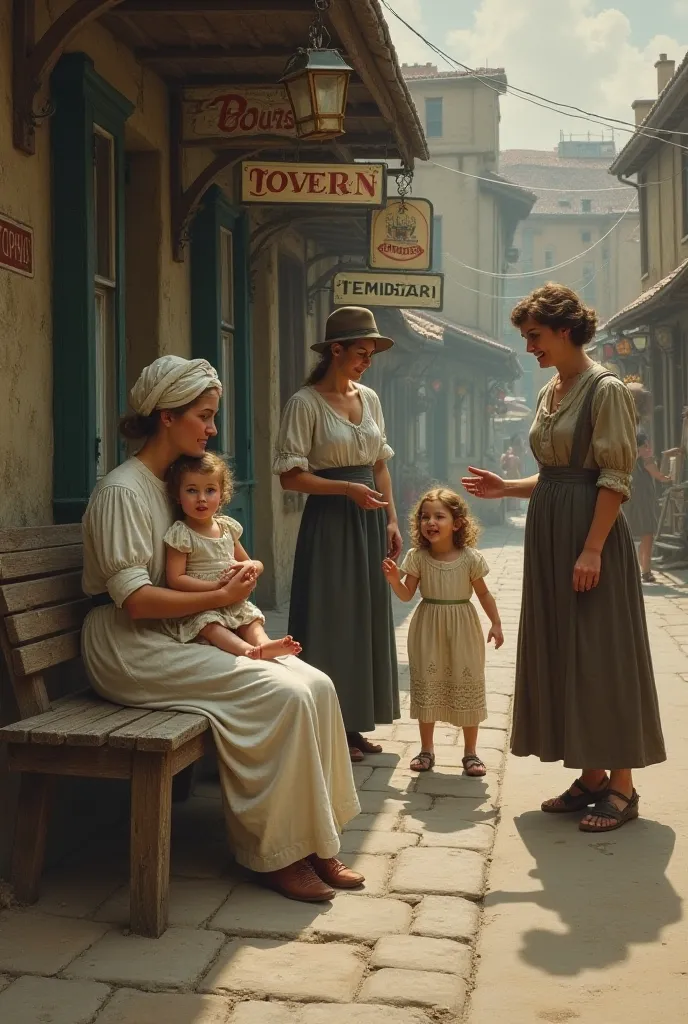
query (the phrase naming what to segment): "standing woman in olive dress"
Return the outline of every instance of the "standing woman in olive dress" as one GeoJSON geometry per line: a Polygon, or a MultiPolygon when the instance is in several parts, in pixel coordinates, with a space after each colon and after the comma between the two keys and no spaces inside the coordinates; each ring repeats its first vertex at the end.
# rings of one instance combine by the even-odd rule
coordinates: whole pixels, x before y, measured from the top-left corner
{"type": "Polygon", "coordinates": [[[529,439],[540,473],[526,479],[512,481],[473,467],[464,482],[468,492],[481,498],[530,497],[525,536],[523,597],[517,658],[512,751],[517,756],[535,755],[545,762],[563,760],[564,766],[582,768],[581,776],[560,796],[544,801],[542,810],[550,813],[585,812],[578,828],[587,832],[610,832],[638,815],[639,798],[633,784],[632,770],[666,760],[639,574],[632,538],[620,505],[629,497],[631,476],[636,458],[636,414],[628,387],[586,356],[585,346],[594,336],[597,316],[570,289],[555,283],[539,288],[515,307],[511,318],[541,368],[556,367],[557,375],[542,389],[529,439]]]}
{"type": "Polygon", "coordinates": [[[351,761],[360,761],[366,753],[380,753],[382,749],[361,734],[400,717],[395,637],[390,592],[380,567],[385,557],[398,558],[402,547],[387,461],[394,453],[387,443],[380,401],[376,393],[359,382],[375,354],[391,348],[393,341],[380,335],[372,312],[360,307],[341,307],[328,317],[324,341],[311,346],[321,356],[305,385],[285,405],[273,469],[284,489],[308,494],[296,548],[291,591],[289,631],[302,644],[302,660],[330,674],[338,695],[348,739],[351,761]]]}

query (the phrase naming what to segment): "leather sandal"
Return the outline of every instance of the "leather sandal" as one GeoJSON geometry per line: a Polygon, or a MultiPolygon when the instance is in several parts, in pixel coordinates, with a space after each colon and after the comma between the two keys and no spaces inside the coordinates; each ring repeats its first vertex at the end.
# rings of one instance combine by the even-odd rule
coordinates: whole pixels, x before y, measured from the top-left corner
{"type": "Polygon", "coordinates": [[[410,764],[410,769],[419,772],[423,772],[431,770],[435,765],[435,756],[432,752],[421,750],[420,753],[413,758],[410,764]]]}
{"type": "Polygon", "coordinates": [[[350,759],[352,763],[358,763],[364,761],[364,754],[359,748],[355,747],[349,747],[349,751],[350,759]]]}
{"type": "Polygon", "coordinates": [[[607,788],[605,792],[605,798],[587,813],[601,819],[613,819],[613,824],[602,825],[586,824],[582,820],[579,826],[579,830],[590,833],[610,832],[622,827],[625,823],[639,817],[639,795],[634,788],[631,798],[614,789],[607,788]],[[626,805],[621,811],[608,800],[609,796],[614,796],[624,801],[626,805]]]}
{"type": "Polygon", "coordinates": [[[335,888],[352,889],[361,887],[365,881],[365,877],[349,868],[337,858],[323,859],[314,854],[308,858],[308,862],[321,880],[326,884],[335,888]]]}
{"type": "Polygon", "coordinates": [[[308,859],[302,859],[280,870],[266,873],[259,873],[258,877],[270,888],[289,899],[304,902],[324,902],[332,900],[336,894],[333,888],[324,881],[316,872],[308,859]]]}
{"type": "Polygon", "coordinates": [[[475,754],[470,754],[462,757],[462,763],[466,776],[478,778],[483,777],[487,774],[487,769],[485,763],[475,754]],[[471,771],[471,769],[482,769],[478,771],[471,771]]]}
{"type": "Polygon", "coordinates": [[[562,806],[548,806],[549,801],[542,802],[541,810],[546,813],[568,813],[581,811],[589,806],[597,803],[607,795],[609,782],[607,777],[606,785],[597,791],[593,791],[586,787],[579,777],[564,793],[553,799],[561,801],[562,806]],[[575,785],[581,792],[577,793],[570,792],[575,785]]]}

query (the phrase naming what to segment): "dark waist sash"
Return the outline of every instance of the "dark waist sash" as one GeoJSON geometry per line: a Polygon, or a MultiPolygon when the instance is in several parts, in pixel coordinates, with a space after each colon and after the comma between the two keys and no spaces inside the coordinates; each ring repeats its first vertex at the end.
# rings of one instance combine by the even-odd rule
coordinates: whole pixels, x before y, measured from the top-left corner
{"type": "Polygon", "coordinates": [[[589,486],[595,486],[600,475],[599,470],[595,469],[586,470],[567,467],[541,467],[539,473],[539,479],[544,482],[571,486],[583,484],[589,486]]]}
{"type": "Polygon", "coordinates": [[[95,608],[102,607],[114,604],[114,601],[108,592],[104,592],[99,594],[91,596],[92,607],[95,608]]]}
{"type": "Polygon", "coordinates": [[[374,487],[374,474],[372,465],[364,465],[360,466],[338,467],[319,470],[315,471],[314,475],[325,479],[336,480],[340,480],[363,483],[370,487],[374,487]]]}
{"type": "Polygon", "coordinates": [[[423,598],[422,603],[430,605],[446,606],[465,605],[471,603],[470,599],[460,599],[456,600],[452,599],[443,599],[423,598]]]}

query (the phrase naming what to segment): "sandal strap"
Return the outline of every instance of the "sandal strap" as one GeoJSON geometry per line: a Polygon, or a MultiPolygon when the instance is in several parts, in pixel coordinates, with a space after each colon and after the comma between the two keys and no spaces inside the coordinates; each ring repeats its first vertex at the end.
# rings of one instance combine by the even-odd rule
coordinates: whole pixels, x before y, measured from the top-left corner
{"type": "Polygon", "coordinates": [[[596,805],[595,810],[590,810],[588,816],[597,818],[612,819],[618,822],[622,822],[627,816],[629,811],[638,801],[638,795],[635,789],[630,798],[616,790],[609,789],[605,795],[605,799],[596,805]],[[614,806],[608,799],[608,795],[612,795],[624,800],[627,806],[621,810],[614,806]]]}
{"type": "Polygon", "coordinates": [[[428,751],[421,750],[418,755],[415,756],[411,761],[418,761],[424,765],[426,764],[430,767],[434,766],[435,760],[435,755],[428,751]]]}
{"type": "Polygon", "coordinates": [[[475,767],[486,767],[483,761],[475,754],[471,754],[466,756],[462,758],[462,764],[464,768],[475,767]]]}
{"type": "Polygon", "coordinates": [[[627,805],[631,805],[637,798],[637,794],[634,789],[630,797],[614,789],[609,788],[605,790],[605,796],[613,795],[623,800],[627,805]]]}
{"type": "Polygon", "coordinates": [[[559,796],[559,800],[565,805],[579,801],[582,796],[591,798],[591,802],[602,794],[606,794],[612,791],[605,787],[595,791],[589,789],[582,781],[582,779],[577,778],[566,791],[559,796]],[[580,792],[576,793],[572,791],[575,786],[580,792]]]}

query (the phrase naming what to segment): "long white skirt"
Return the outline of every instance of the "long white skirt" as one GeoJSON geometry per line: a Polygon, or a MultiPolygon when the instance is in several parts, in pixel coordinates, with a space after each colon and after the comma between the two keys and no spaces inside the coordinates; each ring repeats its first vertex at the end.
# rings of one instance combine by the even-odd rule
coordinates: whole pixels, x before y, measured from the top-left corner
{"type": "Polygon", "coordinates": [[[142,622],[135,622],[113,605],[95,609],[87,615],[82,634],[83,661],[95,690],[107,700],[130,706],[199,713],[209,718],[216,743],[232,851],[238,862],[257,872],[275,871],[315,852],[324,859],[338,853],[341,828],[360,812],[340,709],[332,682],[326,675],[296,658],[287,657],[272,661],[255,661],[200,644],[182,644],[142,622]]]}

